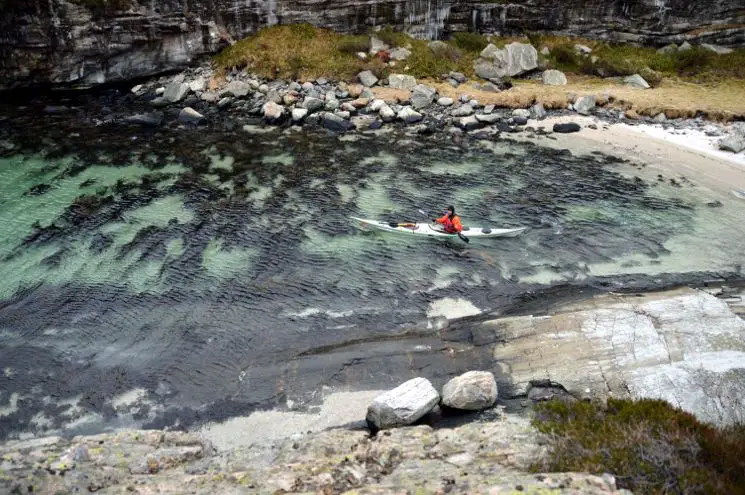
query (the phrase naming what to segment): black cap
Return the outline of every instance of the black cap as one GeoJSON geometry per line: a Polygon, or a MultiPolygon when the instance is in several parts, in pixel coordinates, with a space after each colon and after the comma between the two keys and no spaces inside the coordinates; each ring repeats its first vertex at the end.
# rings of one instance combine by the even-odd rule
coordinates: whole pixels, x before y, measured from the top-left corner
{"type": "Polygon", "coordinates": [[[454,206],[450,205],[447,209],[451,211],[454,216],[455,214],[455,210],[454,206]]]}

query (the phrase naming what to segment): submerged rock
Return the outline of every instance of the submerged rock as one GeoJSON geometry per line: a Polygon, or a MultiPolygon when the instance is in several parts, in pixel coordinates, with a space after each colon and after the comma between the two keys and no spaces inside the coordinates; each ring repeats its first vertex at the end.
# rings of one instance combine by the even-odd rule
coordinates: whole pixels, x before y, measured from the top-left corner
{"type": "Polygon", "coordinates": [[[124,121],[129,124],[139,125],[149,127],[156,127],[161,125],[163,120],[163,112],[156,112],[146,113],[133,115],[125,118],[124,121]]]}
{"type": "Polygon", "coordinates": [[[440,397],[438,393],[429,381],[424,378],[414,378],[387,392],[377,397],[369,407],[366,417],[368,424],[378,429],[383,429],[412,424],[428,413],[438,404],[440,397]]]}
{"type": "Polygon", "coordinates": [[[557,133],[572,133],[581,131],[581,127],[579,124],[571,122],[572,123],[556,123],[553,127],[553,131],[557,133]]]}
{"type": "Polygon", "coordinates": [[[442,403],[447,406],[452,408],[466,410],[481,410],[493,406],[497,399],[497,385],[494,376],[491,372],[481,371],[471,371],[454,378],[447,382],[442,391],[442,403]]]}

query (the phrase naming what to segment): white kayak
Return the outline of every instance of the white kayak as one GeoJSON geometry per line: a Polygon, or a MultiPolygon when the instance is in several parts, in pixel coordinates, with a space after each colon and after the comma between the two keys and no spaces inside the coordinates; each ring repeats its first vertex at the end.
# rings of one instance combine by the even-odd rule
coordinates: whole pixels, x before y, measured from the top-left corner
{"type": "MultiPolygon", "coordinates": [[[[360,222],[361,226],[365,226],[387,232],[445,238],[458,238],[458,234],[451,234],[438,229],[438,226],[430,223],[408,223],[404,222],[398,223],[389,223],[355,217],[351,217],[352,219],[360,222]]],[[[464,227],[462,234],[468,238],[511,237],[516,237],[523,233],[527,227],[508,229],[487,228],[475,227],[464,227]]]]}

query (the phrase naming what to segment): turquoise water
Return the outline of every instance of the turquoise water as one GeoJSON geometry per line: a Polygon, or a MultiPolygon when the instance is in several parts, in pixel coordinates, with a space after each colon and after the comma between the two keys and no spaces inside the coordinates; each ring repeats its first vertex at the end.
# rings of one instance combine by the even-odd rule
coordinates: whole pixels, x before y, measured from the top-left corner
{"type": "Polygon", "coordinates": [[[12,436],[23,432],[98,430],[113,425],[157,426],[186,425],[272,406],[325,386],[354,388],[377,387],[424,368],[434,376],[449,376],[478,356],[450,362],[435,355],[412,358],[405,345],[386,340],[411,331],[427,331],[427,311],[444,298],[460,298],[483,312],[508,307],[527,294],[553,287],[622,287],[639,282],[648,286],[699,279],[707,274],[741,274],[743,261],[745,201],[687,183],[682,188],[641,175],[630,165],[602,155],[579,156],[527,144],[466,141],[462,144],[404,133],[353,138],[275,130],[258,133],[180,130],[150,134],[90,128],[73,137],[50,125],[50,142],[7,151],[0,162],[0,344],[6,351],[0,383],[0,408],[22,399],[25,407],[0,415],[1,435],[12,436]],[[418,221],[420,208],[433,213],[448,204],[455,204],[465,224],[530,228],[522,238],[464,242],[409,238],[361,230],[350,215],[393,221],[418,221]],[[133,390],[143,391],[133,407],[120,406],[133,390]],[[365,346],[354,342],[389,342],[365,346]]]}

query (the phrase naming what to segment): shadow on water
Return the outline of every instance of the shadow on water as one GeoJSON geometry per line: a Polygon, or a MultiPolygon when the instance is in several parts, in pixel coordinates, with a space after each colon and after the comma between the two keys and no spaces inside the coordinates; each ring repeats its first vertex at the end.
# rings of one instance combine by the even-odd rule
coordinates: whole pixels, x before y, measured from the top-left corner
{"type": "Polygon", "coordinates": [[[289,400],[310,408],[314,392],[324,387],[341,390],[386,388],[412,376],[427,376],[439,387],[450,377],[471,369],[495,369],[489,345],[477,345],[459,322],[440,332],[432,304],[445,298],[463,299],[488,314],[543,307],[568,294],[686,282],[711,275],[594,277],[588,265],[613,262],[634,253],[652,261],[667,254],[666,241],[693,224],[696,210],[689,202],[659,191],[663,187],[619,172],[627,164],[604,154],[581,156],[528,144],[466,140],[460,143],[404,132],[344,139],[319,131],[224,132],[206,129],[133,129],[114,124],[86,125],[110,103],[101,94],[72,114],[12,117],[17,125],[1,130],[0,189],[0,341],[4,350],[0,368],[0,437],[60,430],[68,434],[121,426],[184,427],[269,408],[287,408],[289,400]],[[359,230],[349,216],[416,221],[419,209],[435,209],[454,202],[467,222],[531,229],[523,238],[464,244],[428,240],[420,242],[359,230]]]}

